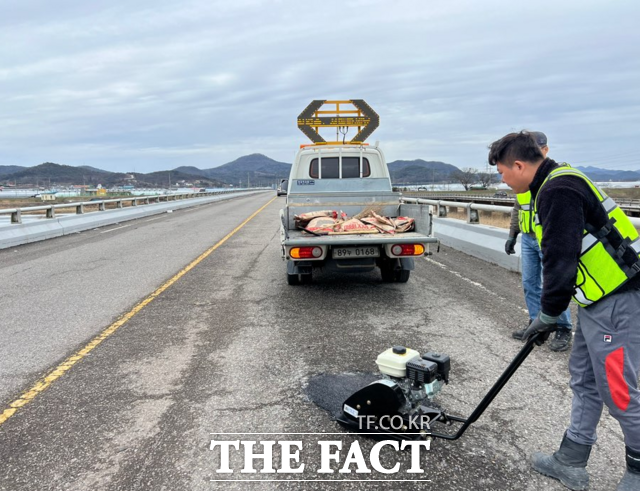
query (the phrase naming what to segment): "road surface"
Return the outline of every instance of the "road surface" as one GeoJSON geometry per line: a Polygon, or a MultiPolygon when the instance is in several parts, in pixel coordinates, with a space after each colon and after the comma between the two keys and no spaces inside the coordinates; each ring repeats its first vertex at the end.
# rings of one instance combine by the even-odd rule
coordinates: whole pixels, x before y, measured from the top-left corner
{"type": "MultiPolygon", "coordinates": [[[[289,489],[562,490],[563,486],[530,470],[527,458],[536,450],[554,451],[569,419],[568,353],[553,353],[545,346],[536,349],[484,415],[457,441],[434,441],[421,458],[422,474],[411,474],[411,454],[383,447],[380,460],[383,467],[401,466],[395,474],[371,473],[337,472],[358,444],[370,470],[373,441],[347,434],[311,399],[308,387],[321,377],[375,372],[375,356],[394,344],[448,353],[452,361],[451,380],[437,400],[450,414],[468,415],[521,347],[509,334],[527,321],[518,275],[444,247],[439,253],[418,260],[408,284],[383,284],[378,272],[346,276],[318,273],[312,285],[287,286],[284,263],[280,258],[278,211],[285,201],[271,192],[116,225],[0,252],[0,336],[0,411],[6,418],[0,425],[0,490],[142,490],[289,489]],[[241,473],[246,460],[241,452],[231,451],[230,474],[220,474],[220,448],[210,449],[212,441],[302,441],[302,449],[294,466],[306,466],[301,474],[241,473]],[[333,473],[320,474],[320,441],[340,441],[344,447],[333,473]]],[[[612,490],[623,471],[624,444],[616,421],[604,414],[589,466],[593,490],[612,490]]],[[[280,468],[280,446],[275,446],[274,468],[280,468]]]]}

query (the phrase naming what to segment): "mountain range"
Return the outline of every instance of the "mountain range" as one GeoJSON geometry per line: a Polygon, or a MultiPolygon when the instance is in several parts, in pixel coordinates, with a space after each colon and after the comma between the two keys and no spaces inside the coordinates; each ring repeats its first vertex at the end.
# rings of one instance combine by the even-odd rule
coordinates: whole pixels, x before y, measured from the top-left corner
{"type": "Polygon", "coordinates": [[[63,185],[96,185],[100,184],[105,187],[128,185],[134,185],[138,187],[168,187],[170,183],[174,183],[182,180],[191,181],[195,186],[222,187],[223,183],[218,181],[204,178],[194,183],[194,175],[163,171],[146,174],[138,173],[116,173],[93,168],[87,166],[77,167],[47,162],[33,167],[25,167],[16,172],[8,173],[0,165],[0,182],[22,186],[32,186],[53,187],[63,185]]]}
{"type": "MultiPolygon", "coordinates": [[[[24,186],[44,186],[81,184],[92,185],[101,184],[106,187],[130,184],[139,187],[167,187],[171,184],[190,185],[201,187],[254,186],[270,186],[289,176],[291,164],[274,160],[262,154],[250,154],[218,167],[203,169],[191,166],[181,166],[169,171],[161,171],[149,173],[128,173],[112,172],[85,165],[77,167],[48,162],[32,167],[27,167],[12,165],[0,166],[0,183],[9,183],[24,186]]],[[[451,181],[451,173],[460,170],[455,166],[442,162],[417,159],[392,161],[388,165],[393,183],[420,184],[451,181]]],[[[640,171],[626,171],[602,169],[594,167],[575,167],[584,172],[594,181],[640,181],[640,171]]]]}
{"type": "Polygon", "coordinates": [[[455,166],[437,161],[426,161],[419,159],[414,160],[399,160],[388,163],[389,172],[393,183],[412,184],[420,184],[436,182],[445,182],[450,180],[450,173],[460,170],[455,166]]]}
{"type": "Polygon", "coordinates": [[[131,185],[138,187],[167,187],[171,185],[205,187],[227,187],[231,185],[254,186],[269,186],[289,176],[291,164],[276,161],[260,154],[252,154],[238,158],[232,162],[210,169],[201,169],[194,167],[182,166],[169,171],[159,171],[145,174],[132,172],[124,173],[107,171],[89,166],[76,167],[48,162],[32,167],[10,166],[0,166],[0,182],[24,186],[40,186],[50,187],[54,185],[95,185],[100,184],[104,187],[131,185]]]}
{"type": "Polygon", "coordinates": [[[585,167],[576,166],[575,168],[583,172],[591,179],[598,182],[617,181],[640,181],[640,170],[636,171],[611,170],[598,168],[590,166],[585,167]]]}

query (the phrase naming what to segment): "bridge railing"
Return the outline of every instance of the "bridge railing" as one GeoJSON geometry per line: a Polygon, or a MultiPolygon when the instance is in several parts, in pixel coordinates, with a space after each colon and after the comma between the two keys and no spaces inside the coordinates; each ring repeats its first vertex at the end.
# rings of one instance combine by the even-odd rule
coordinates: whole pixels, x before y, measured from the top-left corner
{"type": "MultiPolygon", "coordinates": [[[[499,192],[495,194],[484,194],[450,193],[435,195],[432,193],[420,193],[412,192],[406,197],[430,200],[436,200],[458,202],[497,205],[513,205],[515,202],[515,195],[503,192],[499,192]]],[[[630,217],[640,217],[640,200],[632,198],[614,197],[614,199],[620,208],[630,217]]]]}
{"type": "Polygon", "coordinates": [[[29,214],[45,212],[39,215],[43,218],[56,218],[56,210],[65,209],[71,209],[75,208],[75,214],[83,214],[87,212],[86,207],[94,211],[107,211],[107,204],[115,203],[115,209],[123,208],[125,203],[133,206],[172,201],[177,201],[202,197],[240,192],[236,190],[219,190],[221,191],[186,193],[180,193],[145,196],[135,196],[109,199],[84,201],[78,202],[49,204],[15,208],[0,209],[0,215],[4,215],[11,214],[11,224],[22,224],[22,214],[29,214]]]}
{"type": "MultiPolygon", "coordinates": [[[[513,207],[509,206],[489,205],[470,202],[462,202],[443,200],[438,200],[419,198],[411,198],[403,197],[402,200],[408,203],[415,203],[428,204],[434,206],[436,216],[440,218],[446,218],[448,214],[449,208],[464,208],[466,211],[466,221],[470,224],[480,224],[480,215],[479,211],[484,211],[502,213],[510,215],[513,207]]],[[[630,221],[636,228],[640,227],[640,218],[629,216],[630,221]]]]}

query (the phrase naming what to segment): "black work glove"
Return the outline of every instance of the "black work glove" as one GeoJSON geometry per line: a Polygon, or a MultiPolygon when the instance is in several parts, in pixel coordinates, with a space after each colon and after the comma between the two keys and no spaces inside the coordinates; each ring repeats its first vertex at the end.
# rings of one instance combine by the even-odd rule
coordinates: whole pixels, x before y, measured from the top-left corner
{"type": "Polygon", "coordinates": [[[542,335],[538,336],[535,342],[536,346],[541,346],[548,338],[550,334],[558,329],[557,322],[557,317],[552,317],[540,312],[536,318],[530,324],[523,334],[523,342],[528,342],[531,337],[539,333],[543,333],[542,335]]]}
{"type": "Polygon", "coordinates": [[[513,237],[510,236],[507,240],[505,244],[505,251],[507,255],[515,254],[515,247],[517,240],[517,236],[513,237]]]}

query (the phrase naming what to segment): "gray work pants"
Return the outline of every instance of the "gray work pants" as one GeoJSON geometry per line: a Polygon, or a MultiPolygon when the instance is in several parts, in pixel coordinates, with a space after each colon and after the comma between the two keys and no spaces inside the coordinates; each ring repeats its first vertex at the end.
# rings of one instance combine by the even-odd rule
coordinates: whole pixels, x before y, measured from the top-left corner
{"type": "Polygon", "coordinates": [[[573,396],[570,426],[567,431],[567,437],[574,442],[585,445],[592,445],[596,440],[596,429],[604,404],[612,415],[621,425],[626,445],[636,452],[640,451],[640,392],[638,388],[638,378],[640,370],[640,289],[609,296],[586,308],[579,308],[577,326],[569,366],[573,396]]]}

